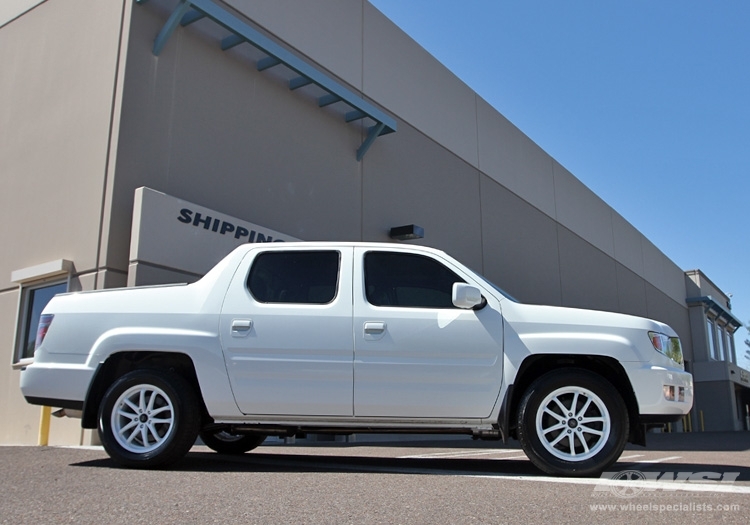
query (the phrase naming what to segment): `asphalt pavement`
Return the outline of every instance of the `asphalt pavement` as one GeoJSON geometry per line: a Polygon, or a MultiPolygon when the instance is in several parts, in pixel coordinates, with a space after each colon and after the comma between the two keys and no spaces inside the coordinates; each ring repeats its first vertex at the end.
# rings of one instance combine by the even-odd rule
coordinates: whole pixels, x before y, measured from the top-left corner
{"type": "Polygon", "coordinates": [[[649,523],[704,523],[708,520],[744,524],[750,521],[750,433],[650,434],[648,448],[630,446],[605,477],[576,479],[547,477],[534,468],[515,443],[502,444],[467,440],[445,441],[268,444],[242,456],[219,455],[202,446],[195,446],[184,460],[169,470],[142,471],[118,468],[99,447],[0,447],[0,524],[110,523],[114,524],[255,523],[387,524],[398,523],[627,523],[647,519],[649,523]],[[610,479],[624,473],[627,481],[610,479]]]}

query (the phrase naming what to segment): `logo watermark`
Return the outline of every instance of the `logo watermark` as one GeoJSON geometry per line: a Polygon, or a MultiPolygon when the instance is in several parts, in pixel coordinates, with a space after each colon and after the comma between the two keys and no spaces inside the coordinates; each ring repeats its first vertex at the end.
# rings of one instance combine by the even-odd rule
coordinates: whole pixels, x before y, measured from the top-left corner
{"type": "MultiPolygon", "coordinates": [[[[605,472],[600,476],[600,480],[594,488],[593,496],[610,494],[620,498],[631,499],[646,493],[651,495],[661,492],[673,494],[677,491],[702,492],[712,492],[717,491],[717,487],[725,487],[732,486],[739,476],[740,472],[716,472],[708,471],[692,472],[684,471],[676,472],[672,471],[648,472],[637,470],[626,470],[617,472],[605,472]]],[[[731,492],[731,490],[718,489],[719,492],[731,492]]]]}
{"type": "Polygon", "coordinates": [[[631,469],[617,472],[603,472],[595,486],[592,497],[609,497],[614,496],[621,499],[619,503],[613,502],[589,504],[591,512],[627,512],[666,513],[698,513],[741,512],[740,504],[715,500],[720,494],[729,495],[750,494],[750,487],[735,484],[741,472],[687,471],[658,471],[654,472],[631,469]],[[711,501],[701,501],[695,497],[699,494],[711,495],[711,501]],[[639,500],[633,499],[640,496],[644,499],[639,500]]]}

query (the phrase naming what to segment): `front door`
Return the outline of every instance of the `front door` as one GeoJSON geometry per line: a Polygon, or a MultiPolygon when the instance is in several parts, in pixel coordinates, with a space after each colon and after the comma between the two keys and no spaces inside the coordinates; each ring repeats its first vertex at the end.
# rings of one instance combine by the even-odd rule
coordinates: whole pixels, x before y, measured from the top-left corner
{"type": "Polygon", "coordinates": [[[355,248],[355,273],[354,328],[355,350],[354,375],[354,394],[355,416],[407,418],[482,418],[490,415],[499,393],[502,377],[502,321],[497,301],[489,296],[487,306],[479,310],[465,310],[453,307],[451,296],[453,282],[467,282],[467,276],[461,276],[459,268],[450,268],[451,263],[412,253],[355,248]]]}

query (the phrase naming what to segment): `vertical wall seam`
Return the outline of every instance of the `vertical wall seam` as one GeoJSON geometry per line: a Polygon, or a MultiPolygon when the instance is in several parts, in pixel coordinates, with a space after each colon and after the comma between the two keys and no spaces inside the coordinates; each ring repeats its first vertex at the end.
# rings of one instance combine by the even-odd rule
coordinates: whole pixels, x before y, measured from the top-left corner
{"type": "Polygon", "coordinates": [[[479,118],[479,97],[477,93],[474,93],[475,118],[476,134],[477,165],[476,168],[478,187],[478,199],[480,242],[480,254],[481,266],[480,271],[484,276],[485,272],[484,242],[485,243],[483,223],[482,190],[482,177],[480,149],[480,132],[478,120],[479,118]]]}
{"type": "Polygon", "coordinates": [[[104,172],[102,187],[102,194],[96,254],[96,272],[94,276],[94,289],[99,289],[99,272],[103,265],[101,258],[104,233],[104,220],[107,201],[107,195],[109,186],[112,182],[109,171],[113,145],[112,143],[114,132],[116,110],[116,106],[118,98],[118,86],[122,56],[123,36],[125,29],[125,17],[128,0],[123,0],[122,5],[120,24],[120,28],[112,89],[112,93],[110,111],[110,119],[107,144],[107,149],[105,157],[104,172]]]}
{"type": "Polygon", "coordinates": [[[614,263],[615,277],[615,281],[617,304],[618,312],[623,312],[622,305],[620,287],[619,271],[618,266],[617,251],[615,234],[614,229],[614,224],[615,218],[614,213],[614,209],[610,207],[611,232],[612,236],[613,245],[612,246],[613,250],[613,254],[612,258],[614,263]]]}
{"type": "MultiPolygon", "coordinates": [[[[361,47],[360,52],[361,56],[360,61],[361,65],[360,80],[360,92],[363,100],[365,96],[364,84],[365,78],[365,5],[366,0],[361,0],[360,6],[361,10],[361,29],[360,33],[361,47]]],[[[365,198],[364,194],[365,176],[365,166],[366,158],[362,158],[358,163],[358,167],[360,182],[360,241],[364,241],[365,198]]],[[[364,140],[364,136],[360,137],[364,140]]]]}
{"type": "Polygon", "coordinates": [[[562,266],[560,240],[560,229],[561,225],[559,221],[557,206],[557,200],[558,198],[556,186],[555,166],[555,162],[553,159],[552,166],[552,185],[553,195],[554,213],[555,215],[554,219],[556,226],[555,230],[556,236],[558,267],[559,300],[559,304],[563,306],[565,305],[564,300],[563,285],[562,266]]]}

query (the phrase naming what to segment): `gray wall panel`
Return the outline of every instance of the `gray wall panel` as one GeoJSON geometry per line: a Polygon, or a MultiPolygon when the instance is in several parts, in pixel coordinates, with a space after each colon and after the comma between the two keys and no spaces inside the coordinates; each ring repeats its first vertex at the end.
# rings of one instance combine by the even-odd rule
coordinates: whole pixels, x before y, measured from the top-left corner
{"type": "Polygon", "coordinates": [[[559,163],[553,162],[556,211],[556,217],[560,224],[571,230],[608,255],[614,258],[614,237],[612,221],[612,210],[601,198],[596,195],[559,163]]]}
{"type": "Polygon", "coordinates": [[[682,304],[675,301],[664,293],[652,285],[648,283],[646,284],[647,304],[648,312],[647,317],[663,322],[671,326],[679,335],[684,345],[688,345],[692,349],[692,336],[689,321],[688,309],[684,302],[684,298],[682,304]]]}
{"type": "Polygon", "coordinates": [[[635,273],[640,276],[644,276],[644,261],[642,240],[643,235],[619,214],[613,210],[612,217],[614,244],[614,255],[617,261],[635,273]]]}
{"type": "Polygon", "coordinates": [[[363,162],[363,187],[362,194],[363,216],[362,239],[369,241],[389,241],[388,233],[391,227],[416,224],[425,228],[425,239],[416,242],[442,249],[476,270],[482,271],[479,172],[410,126],[401,124],[394,140],[383,138],[377,154],[368,153],[363,162]]]}
{"type": "Polygon", "coordinates": [[[502,115],[481,98],[477,97],[477,111],[479,142],[479,166],[481,171],[551,217],[556,218],[555,199],[555,186],[553,178],[553,159],[502,115]]]}
{"type": "Polygon", "coordinates": [[[646,284],[643,279],[618,262],[616,265],[617,286],[620,312],[637,316],[646,317],[648,313],[647,309],[646,284]]]}
{"type": "Polygon", "coordinates": [[[668,295],[674,300],[683,303],[686,297],[685,277],[684,272],[650,241],[643,236],[642,241],[644,260],[644,278],[668,295]]]}
{"type": "Polygon", "coordinates": [[[363,89],[365,94],[466,161],[473,166],[478,165],[478,151],[476,105],[476,94],[449,70],[369,3],[364,2],[363,89]]]}
{"type": "Polygon", "coordinates": [[[557,247],[557,225],[552,219],[488,177],[482,176],[482,208],[483,248],[485,275],[491,280],[523,302],[556,305],[562,304],[559,259],[557,247]]]}
{"type": "MultiPolygon", "coordinates": [[[[702,413],[703,421],[706,429],[713,431],[732,431],[736,430],[734,423],[736,419],[734,408],[733,383],[724,381],[714,381],[710,382],[695,382],[695,413],[702,413]]],[[[700,417],[693,424],[694,429],[700,430],[700,417]]]]}
{"type": "Polygon", "coordinates": [[[619,307],[616,264],[612,258],[563,226],[558,225],[558,231],[563,305],[568,306],[596,309],[617,312],[619,307]]]}

